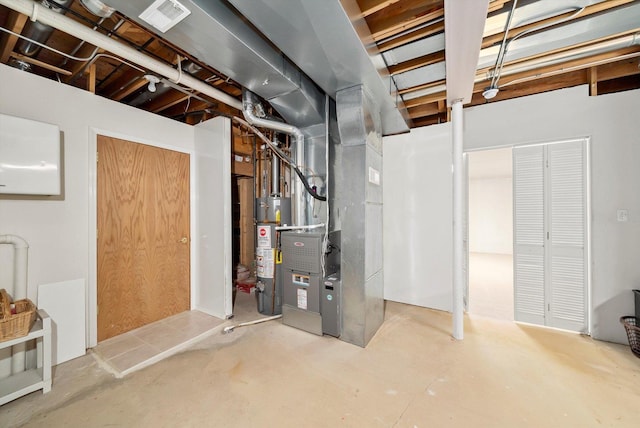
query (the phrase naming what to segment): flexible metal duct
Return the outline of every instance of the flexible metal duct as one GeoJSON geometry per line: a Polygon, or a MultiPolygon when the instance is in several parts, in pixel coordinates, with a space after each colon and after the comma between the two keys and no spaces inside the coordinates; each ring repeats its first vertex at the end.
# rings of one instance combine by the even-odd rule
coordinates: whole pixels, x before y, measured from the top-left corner
{"type": "MultiPolygon", "coordinates": [[[[30,20],[26,24],[21,34],[28,38],[44,44],[54,31],[54,28],[50,26],[34,20],[30,20]]],[[[35,56],[40,51],[41,47],[36,44],[26,40],[22,39],[20,41],[16,46],[17,51],[23,55],[31,57],[35,56]]],[[[62,13],[63,9],[57,5],[68,6],[72,0],[57,0],[56,3],[45,0],[39,2],[42,6],[47,8],[56,13],[62,13]]]]}

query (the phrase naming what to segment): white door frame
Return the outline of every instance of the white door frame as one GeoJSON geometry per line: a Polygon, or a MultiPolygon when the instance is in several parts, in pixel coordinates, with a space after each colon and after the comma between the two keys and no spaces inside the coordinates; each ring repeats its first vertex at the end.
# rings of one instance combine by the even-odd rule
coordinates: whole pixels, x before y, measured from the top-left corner
{"type": "MultiPolygon", "coordinates": [[[[97,141],[98,135],[139,143],[183,153],[190,154],[190,188],[195,189],[195,161],[193,151],[180,147],[163,144],[99,128],[90,127],[88,140],[89,182],[89,194],[88,221],[89,229],[88,233],[89,239],[89,263],[86,302],[87,348],[97,346],[97,224],[97,141]]],[[[194,240],[192,239],[190,245],[190,285],[191,305],[193,308],[194,289],[196,282],[194,263],[194,240]]],[[[190,235],[195,237],[195,193],[190,191],[190,235]]]]}
{"type": "MultiPolygon", "coordinates": [[[[590,335],[593,330],[592,283],[591,252],[592,243],[591,224],[591,136],[579,136],[574,138],[564,138],[561,140],[557,140],[537,142],[523,142],[469,149],[465,149],[463,153],[465,157],[464,168],[464,173],[467,178],[467,188],[468,186],[468,163],[466,154],[473,152],[478,152],[510,147],[511,148],[540,145],[546,145],[576,140],[581,139],[585,139],[585,154],[586,158],[585,162],[586,190],[586,228],[585,233],[587,234],[586,243],[585,256],[587,288],[587,320],[586,324],[588,330],[586,334],[590,335]]],[[[466,229],[468,234],[469,224],[469,215],[468,190],[467,195],[466,203],[464,204],[466,229]]],[[[467,246],[467,255],[465,259],[465,268],[468,276],[469,272],[469,251],[467,246]]],[[[464,296],[467,300],[466,304],[469,304],[469,294],[464,296]]]]}

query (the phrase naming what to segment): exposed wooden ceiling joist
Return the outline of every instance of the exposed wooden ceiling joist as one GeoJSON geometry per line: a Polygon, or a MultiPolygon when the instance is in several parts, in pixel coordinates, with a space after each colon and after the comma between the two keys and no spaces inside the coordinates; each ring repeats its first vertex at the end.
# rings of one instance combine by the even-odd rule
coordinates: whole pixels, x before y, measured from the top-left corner
{"type": "Polygon", "coordinates": [[[444,12],[443,5],[443,0],[402,0],[404,1],[395,3],[371,15],[367,21],[373,39],[377,41],[394,35],[422,24],[426,23],[443,16],[444,12]]]}
{"type": "MultiPolygon", "coordinates": [[[[0,38],[0,46],[3,46],[0,56],[0,62],[5,63],[8,61],[19,38],[17,36],[4,32],[0,38]]],[[[11,11],[6,25],[7,29],[19,34],[22,32],[27,20],[27,16],[11,11]]]]}
{"type": "MultiPolygon", "coordinates": [[[[420,82],[420,69],[446,60],[444,51],[433,52],[441,42],[444,26],[444,0],[355,0],[361,11],[359,23],[365,23],[375,38],[362,41],[367,48],[375,44],[372,55],[403,47],[393,54],[402,61],[386,68],[392,78],[413,86],[397,91],[404,99],[411,127],[443,122],[448,118],[445,87],[451,88],[451,80],[427,81],[428,77],[439,76],[437,67],[425,68],[425,80],[420,82]],[[411,47],[407,45],[437,35],[432,43],[411,47]]],[[[541,51],[507,63],[499,82],[500,93],[491,102],[582,84],[592,85],[598,94],[640,86],[639,48],[637,44],[605,54],[546,66],[551,58],[556,61],[562,53],[597,42],[589,39],[581,44],[571,43],[552,50],[541,51]],[[540,63],[533,68],[518,73],[518,67],[534,65],[540,63]]],[[[85,89],[89,83],[96,82],[96,94],[185,121],[198,121],[216,114],[240,114],[235,110],[214,101],[209,103],[192,98],[176,89],[154,95],[153,100],[141,104],[148,81],[141,77],[144,73],[107,57],[95,60],[94,79],[88,79],[84,72],[88,62],[67,60],[55,53],[42,50],[29,60],[33,65],[30,71],[50,79],[63,79],[66,83],[85,89]],[[212,113],[203,113],[204,108],[212,113]]],[[[203,69],[191,75],[237,98],[242,94],[240,86],[206,64],[163,39],[162,34],[155,34],[135,23],[133,19],[117,13],[103,22],[85,10],[79,2],[71,2],[67,15],[104,34],[114,31],[112,37],[176,68],[178,56],[189,59],[203,69]],[[113,29],[122,18],[124,23],[121,28],[113,29]]],[[[537,16],[523,17],[530,23],[509,30],[509,40],[526,30],[536,34],[561,25],[570,26],[630,6],[630,12],[639,0],[607,0],[591,4],[569,21],[561,23],[575,12],[569,12],[532,23],[536,19],[553,14],[554,2],[548,2],[547,13],[538,13],[543,2],[536,3],[537,16]]],[[[89,57],[96,48],[86,43],[78,49],[80,41],[56,30],[46,44],[79,57],[89,57]]],[[[0,25],[20,33],[28,22],[27,17],[0,5],[0,25]]],[[[488,84],[492,66],[476,71],[472,105],[486,103],[480,94],[488,84]]],[[[0,37],[0,61],[6,64],[12,54],[18,55],[16,38],[3,33],[0,37]]],[[[507,15],[513,0],[491,0],[488,6],[488,16],[507,15]]],[[[495,46],[503,41],[502,31],[482,38],[481,47],[495,46]]],[[[625,28],[626,36],[640,32],[640,23],[636,29],[625,28]]],[[[524,12],[531,2],[520,1],[517,7],[524,12]]],[[[597,41],[622,35],[609,34],[597,41]]]]}
{"type": "Polygon", "coordinates": [[[380,52],[385,52],[429,36],[440,33],[444,30],[444,21],[442,17],[436,22],[399,36],[393,38],[389,40],[382,41],[377,47],[380,52]]]}
{"type": "MultiPolygon", "coordinates": [[[[537,28],[550,27],[562,21],[564,23],[568,21],[563,21],[572,16],[575,12],[571,11],[556,16],[509,29],[508,40],[526,31],[531,31],[537,28]]],[[[587,6],[581,13],[575,16],[572,20],[582,19],[588,16],[615,8],[638,0],[608,0],[602,2],[587,6]]],[[[496,34],[490,35],[484,38],[481,47],[485,48],[501,42],[504,37],[504,31],[496,34]]]]}
{"type": "Polygon", "coordinates": [[[388,67],[388,70],[391,75],[399,74],[408,71],[418,68],[437,63],[445,60],[445,51],[440,51],[434,53],[423,56],[407,61],[394,65],[388,67]]]}
{"type": "Polygon", "coordinates": [[[362,16],[365,17],[377,12],[393,4],[398,2],[400,0],[358,0],[358,4],[362,13],[362,16]]]}

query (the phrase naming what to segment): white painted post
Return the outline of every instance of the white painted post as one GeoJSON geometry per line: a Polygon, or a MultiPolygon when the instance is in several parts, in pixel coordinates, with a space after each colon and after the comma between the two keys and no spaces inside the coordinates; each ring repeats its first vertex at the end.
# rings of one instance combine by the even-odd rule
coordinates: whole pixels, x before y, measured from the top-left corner
{"type": "Polygon", "coordinates": [[[452,153],[453,161],[453,258],[453,337],[458,340],[463,340],[463,322],[464,308],[463,295],[464,291],[463,270],[464,251],[463,244],[463,199],[464,195],[463,176],[463,127],[462,100],[456,100],[452,105],[452,139],[453,149],[452,153]]]}

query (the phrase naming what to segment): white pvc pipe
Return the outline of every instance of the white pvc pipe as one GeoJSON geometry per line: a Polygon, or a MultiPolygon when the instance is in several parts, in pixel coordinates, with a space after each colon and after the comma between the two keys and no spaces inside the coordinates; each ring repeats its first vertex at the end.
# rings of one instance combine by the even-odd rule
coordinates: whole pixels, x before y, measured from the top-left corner
{"type": "MultiPolygon", "coordinates": [[[[0,244],[9,244],[13,246],[14,252],[13,288],[10,293],[14,300],[23,299],[27,297],[27,283],[28,261],[28,243],[21,237],[14,235],[0,235],[0,244]]],[[[26,344],[22,343],[12,346],[12,366],[11,373],[16,374],[24,371],[26,367],[26,344]]]]}
{"type": "Polygon", "coordinates": [[[136,50],[73,20],[63,15],[57,13],[31,0],[0,0],[0,4],[30,17],[33,21],[37,21],[50,26],[112,53],[136,64],[141,67],[159,74],[175,82],[189,87],[239,110],[242,110],[242,103],[235,98],[193,77],[136,50]]]}
{"type": "Polygon", "coordinates": [[[29,246],[25,239],[18,236],[9,234],[5,235],[0,235],[0,244],[8,244],[13,246],[14,250],[14,286],[10,293],[14,299],[23,299],[27,297],[27,282],[28,250],[29,246]]]}
{"type": "Polygon", "coordinates": [[[452,140],[453,150],[452,150],[453,162],[453,262],[453,337],[458,340],[463,340],[464,293],[463,290],[464,285],[463,280],[463,196],[463,125],[462,104],[462,100],[455,100],[452,106],[452,140]]]}

